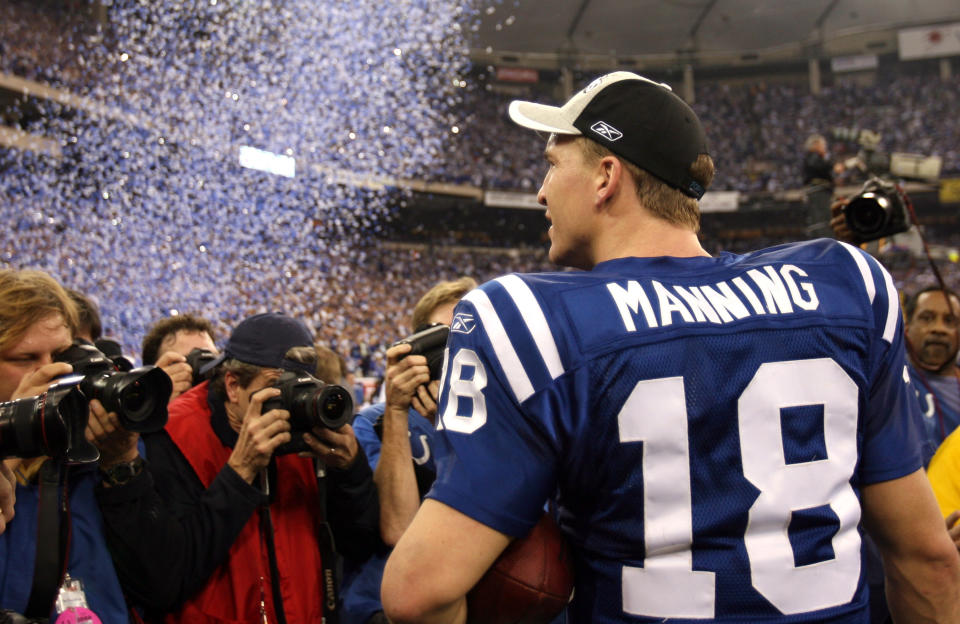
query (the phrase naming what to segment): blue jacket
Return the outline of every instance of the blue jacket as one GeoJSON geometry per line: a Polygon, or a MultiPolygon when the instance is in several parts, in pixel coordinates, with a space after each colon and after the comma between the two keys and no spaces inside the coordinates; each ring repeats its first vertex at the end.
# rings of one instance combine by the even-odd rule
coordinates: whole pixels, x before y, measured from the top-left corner
{"type": "MultiPolygon", "coordinates": [[[[95,465],[68,468],[68,477],[71,529],[67,571],[70,576],[83,582],[88,607],[106,624],[128,624],[128,610],[105,542],[102,518],[94,494],[94,489],[100,479],[95,465]]],[[[13,610],[21,613],[26,609],[32,585],[37,542],[38,486],[34,483],[26,486],[17,486],[15,516],[0,537],[0,608],[13,610]]],[[[52,613],[51,621],[58,614],[52,613]]]]}

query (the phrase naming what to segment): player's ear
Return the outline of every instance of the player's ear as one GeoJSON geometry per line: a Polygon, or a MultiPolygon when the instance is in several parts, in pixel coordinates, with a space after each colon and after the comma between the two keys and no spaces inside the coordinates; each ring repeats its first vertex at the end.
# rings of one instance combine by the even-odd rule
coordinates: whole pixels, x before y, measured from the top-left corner
{"type": "Polygon", "coordinates": [[[624,173],[622,162],[616,157],[611,154],[600,159],[597,168],[596,174],[597,176],[596,194],[597,205],[599,206],[607,202],[617,193],[622,182],[624,173]]]}

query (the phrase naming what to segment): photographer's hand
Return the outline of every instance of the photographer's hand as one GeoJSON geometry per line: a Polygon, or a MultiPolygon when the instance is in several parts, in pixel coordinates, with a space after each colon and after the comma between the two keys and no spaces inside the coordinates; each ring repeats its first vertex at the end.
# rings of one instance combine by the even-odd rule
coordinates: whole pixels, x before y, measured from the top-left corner
{"type": "Polygon", "coordinates": [[[186,358],[182,355],[172,351],[167,351],[156,361],[156,366],[164,371],[170,378],[173,385],[173,389],[170,398],[170,402],[192,387],[193,373],[191,366],[187,363],[186,358]]]}
{"type": "Polygon", "coordinates": [[[853,244],[857,244],[853,233],[847,225],[844,212],[844,208],[849,202],[848,198],[839,197],[834,200],[831,206],[831,215],[830,225],[837,240],[853,244]]]}
{"type": "Polygon", "coordinates": [[[122,427],[117,413],[113,412],[108,413],[99,401],[95,399],[89,402],[89,417],[85,433],[87,440],[94,444],[100,451],[100,466],[104,468],[118,464],[132,462],[139,454],[137,446],[139,434],[129,431],[122,427]]]}
{"type": "Polygon", "coordinates": [[[418,386],[416,390],[416,395],[413,397],[411,405],[421,415],[432,423],[436,423],[436,418],[439,395],[439,380],[432,380],[428,384],[418,386]]]}
{"type": "Polygon", "coordinates": [[[6,526],[13,518],[15,514],[16,488],[16,480],[12,470],[0,461],[0,535],[4,532],[6,526]]]}
{"type": "Polygon", "coordinates": [[[241,478],[252,484],[257,474],[267,466],[276,448],[291,439],[289,419],[290,415],[287,410],[273,409],[261,414],[263,401],[280,396],[280,389],[271,387],[257,391],[251,397],[239,434],[237,442],[227,462],[230,467],[234,469],[241,478]]]}
{"type": "MultiPolygon", "coordinates": [[[[71,373],[73,369],[70,364],[62,362],[55,362],[45,365],[23,376],[19,384],[12,394],[10,400],[38,396],[44,393],[57,378],[71,373]]],[[[3,461],[10,470],[17,470],[24,462],[32,463],[33,458],[9,458],[3,461]]]]}
{"type": "MultiPolygon", "coordinates": [[[[406,355],[411,348],[409,344],[401,344],[387,350],[388,367],[385,375],[386,393],[386,403],[383,419],[383,431],[380,457],[374,473],[380,504],[380,523],[381,537],[387,545],[395,545],[412,520],[420,505],[420,501],[409,438],[409,408],[419,402],[421,406],[416,410],[425,416],[422,409],[429,396],[428,385],[430,376],[425,356],[406,355]],[[428,396],[421,397],[421,390],[428,396]]],[[[436,408],[435,402],[431,401],[434,413],[436,408]]]]}
{"type": "Polygon", "coordinates": [[[314,427],[310,433],[304,434],[304,440],[312,450],[314,455],[320,459],[329,467],[339,469],[346,469],[356,460],[358,451],[358,444],[351,424],[345,424],[341,428],[333,430],[322,427],[314,427]]]}
{"type": "Polygon", "coordinates": [[[46,391],[54,380],[62,376],[70,374],[73,369],[70,364],[62,362],[54,362],[40,367],[34,371],[23,376],[19,384],[11,396],[11,400],[40,395],[46,391]]]}
{"type": "Polygon", "coordinates": [[[407,355],[411,348],[410,344],[399,344],[387,350],[387,368],[385,376],[385,400],[386,404],[385,419],[389,417],[387,413],[400,417],[405,425],[408,411],[417,395],[417,389],[429,383],[430,375],[425,356],[419,355],[407,355]]]}

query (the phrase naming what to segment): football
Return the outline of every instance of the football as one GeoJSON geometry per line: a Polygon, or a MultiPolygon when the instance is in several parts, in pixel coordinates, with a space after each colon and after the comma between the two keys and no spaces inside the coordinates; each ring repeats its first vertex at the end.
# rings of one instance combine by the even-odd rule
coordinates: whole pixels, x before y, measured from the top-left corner
{"type": "Polygon", "coordinates": [[[514,540],[504,551],[468,595],[467,619],[469,624],[547,624],[560,614],[569,601],[573,588],[573,567],[569,547],[559,528],[549,514],[545,514],[526,537],[514,540]]]}

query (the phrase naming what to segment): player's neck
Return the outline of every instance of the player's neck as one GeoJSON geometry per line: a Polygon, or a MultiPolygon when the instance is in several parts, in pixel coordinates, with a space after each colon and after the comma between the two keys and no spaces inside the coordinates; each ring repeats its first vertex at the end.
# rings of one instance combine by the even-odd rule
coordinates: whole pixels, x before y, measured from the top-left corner
{"type": "Polygon", "coordinates": [[[617,258],[628,257],[659,257],[663,256],[680,257],[710,256],[703,248],[696,234],[688,228],[676,225],[655,217],[646,216],[622,224],[608,230],[602,244],[598,248],[598,258],[597,263],[617,258]]]}

